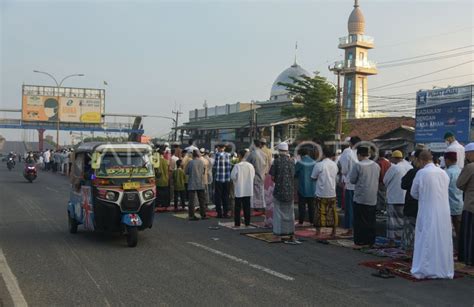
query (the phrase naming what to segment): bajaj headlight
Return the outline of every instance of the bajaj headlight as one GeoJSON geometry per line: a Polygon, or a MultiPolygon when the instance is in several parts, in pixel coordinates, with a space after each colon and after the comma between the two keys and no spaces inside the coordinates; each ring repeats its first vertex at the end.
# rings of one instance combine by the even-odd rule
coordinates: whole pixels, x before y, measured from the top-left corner
{"type": "Polygon", "coordinates": [[[146,200],[151,200],[154,196],[154,192],[151,190],[147,190],[143,192],[143,198],[146,200]]]}
{"type": "Polygon", "coordinates": [[[105,195],[105,199],[109,201],[116,201],[118,197],[118,194],[115,192],[111,191],[107,191],[105,195]]]}

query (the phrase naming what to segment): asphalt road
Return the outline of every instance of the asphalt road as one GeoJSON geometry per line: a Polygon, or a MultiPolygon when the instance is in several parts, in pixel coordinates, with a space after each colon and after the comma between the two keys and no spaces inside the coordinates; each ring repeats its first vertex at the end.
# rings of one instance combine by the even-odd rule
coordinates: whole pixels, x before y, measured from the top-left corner
{"type": "Polygon", "coordinates": [[[240,306],[247,305],[270,306],[350,305],[354,306],[411,305],[438,306],[472,306],[474,302],[474,278],[467,277],[449,281],[435,281],[413,282],[400,278],[384,280],[370,276],[373,270],[357,265],[362,261],[378,258],[349,249],[307,241],[300,245],[270,244],[240,235],[238,231],[227,229],[211,230],[207,227],[218,223],[215,219],[205,221],[191,222],[166,214],[156,215],[154,227],[139,234],[139,242],[137,248],[127,248],[123,235],[98,234],[81,231],[74,235],[68,233],[66,214],[69,186],[64,176],[41,172],[37,181],[30,185],[22,178],[20,166],[10,173],[2,163],[0,167],[0,274],[0,306],[21,305],[23,298],[30,306],[67,306],[76,305],[99,306],[150,306],[154,305],[173,306],[240,306]]]}

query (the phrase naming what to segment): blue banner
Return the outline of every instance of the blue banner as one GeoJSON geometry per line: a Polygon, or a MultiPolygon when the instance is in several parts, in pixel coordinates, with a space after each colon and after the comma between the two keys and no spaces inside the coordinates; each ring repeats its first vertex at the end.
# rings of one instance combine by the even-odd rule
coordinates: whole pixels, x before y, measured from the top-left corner
{"type": "Polygon", "coordinates": [[[447,131],[454,133],[458,141],[466,144],[470,142],[471,117],[472,101],[472,86],[456,87],[426,91],[418,91],[417,97],[415,140],[418,143],[437,143],[444,142],[444,135],[447,131]]]}

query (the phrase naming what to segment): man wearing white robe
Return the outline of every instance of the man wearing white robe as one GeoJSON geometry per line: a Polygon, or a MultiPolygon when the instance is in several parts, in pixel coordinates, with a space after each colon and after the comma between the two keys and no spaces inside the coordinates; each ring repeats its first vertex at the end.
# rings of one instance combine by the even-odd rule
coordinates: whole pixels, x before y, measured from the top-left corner
{"type": "Polygon", "coordinates": [[[419,203],[418,213],[416,222],[414,251],[411,272],[414,277],[418,279],[431,278],[447,278],[452,279],[454,275],[452,232],[448,192],[449,186],[449,178],[444,171],[433,164],[431,152],[425,150],[420,153],[419,159],[421,163],[421,168],[416,175],[410,192],[413,198],[418,199],[419,203]]]}

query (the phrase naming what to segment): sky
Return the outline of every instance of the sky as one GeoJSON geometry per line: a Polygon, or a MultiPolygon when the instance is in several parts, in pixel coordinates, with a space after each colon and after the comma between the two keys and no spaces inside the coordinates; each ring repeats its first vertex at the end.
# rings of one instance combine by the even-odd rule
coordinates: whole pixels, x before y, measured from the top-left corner
{"type": "MultiPolygon", "coordinates": [[[[19,109],[21,105],[21,84],[53,85],[52,80],[32,70],[46,71],[60,78],[70,74],[81,73],[86,76],[67,79],[63,86],[95,88],[104,88],[106,92],[106,113],[141,114],[172,116],[172,111],[178,109],[185,113],[180,117],[180,123],[188,121],[188,111],[203,107],[204,101],[210,106],[269,99],[271,86],[278,74],[291,65],[295,55],[295,42],[298,41],[297,60],[308,71],[318,71],[330,81],[335,83],[335,76],[326,68],[335,61],[342,59],[343,51],[337,48],[339,37],[347,36],[347,20],[353,8],[353,0],[285,1],[98,1],[36,1],[0,0],[0,109],[19,109]]],[[[413,115],[415,92],[420,89],[473,83],[474,71],[473,59],[474,31],[474,2],[469,0],[431,1],[359,0],[366,22],[366,34],[375,38],[375,48],[369,52],[369,59],[380,63],[461,48],[440,56],[449,55],[438,60],[395,67],[380,68],[378,75],[369,77],[369,110],[399,115],[413,115]],[[399,100],[371,96],[403,97],[399,100]],[[396,83],[409,78],[415,78],[407,82],[396,83]]],[[[167,119],[145,118],[144,125],[147,135],[160,136],[168,132],[172,123],[167,119]]],[[[34,131],[0,129],[0,134],[11,140],[37,138],[34,131]]],[[[14,118],[14,113],[0,112],[0,118],[14,118]]],[[[62,133],[61,140],[68,140],[66,133],[62,133]]],[[[54,130],[45,133],[55,135],[54,130]]]]}

